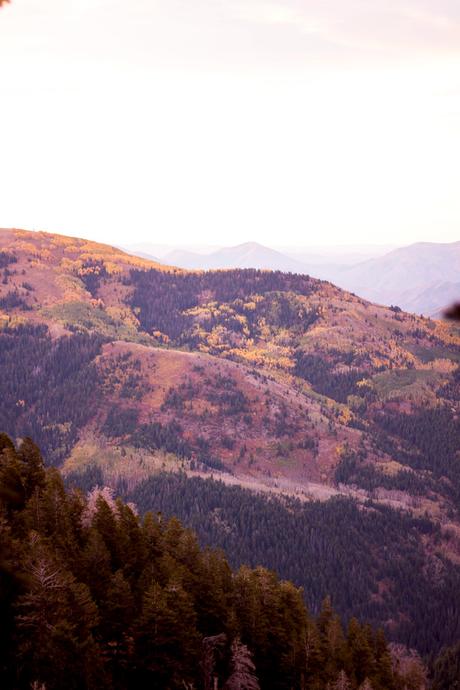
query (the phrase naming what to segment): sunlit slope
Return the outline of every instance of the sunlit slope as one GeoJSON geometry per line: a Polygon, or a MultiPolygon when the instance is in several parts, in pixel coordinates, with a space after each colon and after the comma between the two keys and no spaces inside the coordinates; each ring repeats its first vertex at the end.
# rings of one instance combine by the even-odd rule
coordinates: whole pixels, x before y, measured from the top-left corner
{"type": "MultiPolygon", "coordinates": [[[[130,325],[132,319],[124,307],[125,291],[119,287],[119,276],[127,275],[131,268],[168,270],[168,268],[150,261],[129,255],[111,246],[77,238],[43,232],[34,232],[12,229],[0,229],[0,267],[2,278],[0,285],[1,315],[5,316],[20,315],[29,319],[72,325],[73,321],[86,318],[91,321],[92,310],[98,308],[117,321],[124,320],[130,325]],[[108,286],[105,305],[98,301],[97,293],[102,282],[108,286]]],[[[96,328],[102,329],[104,319],[94,316],[96,328]]]]}

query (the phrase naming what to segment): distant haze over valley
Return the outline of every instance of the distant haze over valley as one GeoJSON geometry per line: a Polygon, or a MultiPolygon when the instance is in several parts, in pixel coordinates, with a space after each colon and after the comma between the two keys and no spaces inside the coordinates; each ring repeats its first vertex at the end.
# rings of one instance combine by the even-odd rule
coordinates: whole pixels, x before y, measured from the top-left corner
{"type": "Polygon", "coordinates": [[[133,254],[183,268],[201,270],[240,268],[255,268],[297,273],[306,273],[314,277],[329,281],[374,302],[389,305],[397,305],[406,311],[439,317],[447,305],[460,296],[460,241],[449,243],[437,243],[421,242],[404,247],[396,247],[389,245],[279,247],[271,248],[255,242],[249,242],[230,247],[194,246],[176,246],[142,243],[126,245],[122,248],[133,254]]]}

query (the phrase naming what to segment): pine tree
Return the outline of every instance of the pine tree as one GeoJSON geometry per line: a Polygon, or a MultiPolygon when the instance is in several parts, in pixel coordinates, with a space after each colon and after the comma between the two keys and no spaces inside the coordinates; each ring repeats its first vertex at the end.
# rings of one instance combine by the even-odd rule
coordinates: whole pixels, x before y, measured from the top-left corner
{"type": "Polygon", "coordinates": [[[69,556],[77,550],[75,527],[72,519],[68,497],[61,475],[55,468],[50,468],[46,473],[43,487],[32,495],[24,514],[30,528],[45,535],[52,540],[55,548],[64,552],[69,556]]]}
{"type": "Polygon", "coordinates": [[[324,682],[325,672],[324,674],[326,660],[323,656],[319,632],[317,626],[314,621],[308,621],[304,633],[303,641],[304,653],[304,662],[301,675],[307,688],[313,684],[313,679],[320,677],[324,682]]]}
{"type": "Polygon", "coordinates": [[[122,571],[118,570],[112,576],[99,608],[101,617],[101,622],[98,628],[99,635],[105,640],[104,647],[104,652],[112,671],[112,676],[120,683],[121,679],[120,674],[125,675],[132,650],[132,639],[131,635],[135,608],[135,604],[130,585],[124,576],[122,571]]]}
{"type": "Polygon", "coordinates": [[[137,665],[140,670],[139,677],[140,687],[148,687],[155,682],[158,687],[171,688],[180,687],[183,681],[193,680],[199,665],[199,638],[195,626],[195,615],[190,598],[179,585],[171,583],[164,589],[157,583],[153,583],[145,594],[135,640],[137,665]]]}
{"type": "Polygon", "coordinates": [[[229,635],[233,632],[231,620],[231,599],[230,594],[232,586],[232,575],[229,565],[222,553],[206,550],[200,557],[200,579],[195,582],[194,590],[195,606],[197,614],[197,628],[206,636],[218,635],[223,632],[229,635]]]}
{"type": "Polygon", "coordinates": [[[318,630],[321,635],[326,636],[329,626],[334,614],[333,610],[330,596],[328,596],[323,600],[320,613],[318,618],[317,623],[318,630]]]}
{"type": "Polygon", "coordinates": [[[91,528],[87,533],[85,542],[81,552],[78,568],[80,579],[89,586],[95,600],[99,602],[103,600],[110,585],[111,577],[111,557],[103,538],[95,528],[91,528]]]}
{"type": "Polygon", "coordinates": [[[352,618],[349,623],[347,636],[348,646],[349,663],[351,663],[351,668],[358,684],[364,681],[365,677],[372,677],[375,672],[375,662],[373,648],[372,631],[368,628],[361,627],[356,619],[352,618]]]}
{"type": "Polygon", "coordinates": [[[123,566],[124,559],[121,545],[118,540],[118,526],[117,521],[116,506],[111,504],[102,496],[98,496],[96,500],[96,509],[91,522],[92,526],[99,532],[110,555],[112,568],[116,570],[123,566]]]}
{"type": "Polygon", "coordinates": [[[45,482],[45,474],[42,456],[37,445],[28,437],[23,440],[18,449],[17,454],[23,465],[24,487],[27,499],[31,497],[34,491],[43,487],[45,482]]]}
{"type": "Polygon", "coordinates": [[[12,516],[15,511],[19,511],[24,508],[26,499],[25,480],[23,469],[23,464],[19,458],[13,445],[8,443],[4,438],[0,439],[2,448],[0,448],[0,502],[3,506],[8,516],[12,516]]]}
{"type": "Polygon", "coordinates": [[[394,679],[393,666],[391,657],[383,630],[379,629],[376,633],[375,638],[375,659],[376,663],[375,668],[375,680],[378,684],[378,688],[384,690],[392,690],[395,686],[394,679]]]}

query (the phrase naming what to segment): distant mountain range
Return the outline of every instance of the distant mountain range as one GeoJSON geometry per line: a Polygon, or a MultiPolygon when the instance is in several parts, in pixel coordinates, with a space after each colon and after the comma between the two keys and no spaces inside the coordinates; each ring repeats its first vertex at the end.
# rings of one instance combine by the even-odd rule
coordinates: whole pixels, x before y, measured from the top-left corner
{"type": "Polygon", "coordinates": [[[432,315],[436,315],[448,304],[460,295],[460,242],[443,244],[433,243],[418,243],[395,250],[382,257],[370,260],[340,271],[337,275],[335,282],[340,286],[373,301],[388,304],[396,304],[407,311],[432,315]]]}
{"type": "Polygon", "coordinates": [[[237,246],[223,248],[206,255],[190,251],[176,250],[167,254],[164,259],[167,263],[189,269],[210,269],[252,268],[274,270],[280,270],[284,272],[305,273],[305,264],[275,250],[254,242],[249,242],[237,246]]]}
{"type": "MultiPolygon", "coordinates": [[[[241,268],[254,268],[296,273],[305,273],[317,278],[329,281],[374,302],[389,305],[396,305],[407,311],[438,317],[447,305],[460,296],[460,242],[446,243],[418,243],[405,247],[395,249],[384,254],[362,261],[359,254],[349,255],[338,252],[329,252],[322,255],[317,253],[309,255],[302,249],[295,253],[276,250],[254,242],[249,242],[232,247],[222,248],[206,253],[179,248],[168,252],[161,257],[160,262],[191,270],[207,270],[241,268]]],[[[148,251],[149,246],[138,245],[130,248],[131,253],[158,261],[159,259],[148,251]]]]}

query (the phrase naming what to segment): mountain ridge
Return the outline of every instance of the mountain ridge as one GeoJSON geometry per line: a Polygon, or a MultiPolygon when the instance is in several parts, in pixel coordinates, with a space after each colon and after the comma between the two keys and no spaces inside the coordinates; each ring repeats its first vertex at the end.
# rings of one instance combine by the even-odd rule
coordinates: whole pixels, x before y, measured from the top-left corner
{"type": "Polygon", "coordinates": [[[283,270],[289,272],[304,272],[304,265],[276,251],[256,242],[247,242],[231,247],[225,247],[209,254],[201,255],[197,253],[178,250],[168,253],[164,258],[168,263],[186,268],[205,269],[254,268],[272,270],[283,270]]]}
{"type": "MultiPolygon", "coordinates": [[[[382,257],[372,259],[345,270],[339,279],[342,285],[372,299],[389,303],[396,303],[403,308],[411,305],[415,311],[423,311],[422,307],[426,304],[422,295],[431,289],[440,281],[447,282],[458,282],[460,275],[460,241],[449,243],[435,243],[421,242],[397,249],[382,257]],[[409,299],[405,298],[405,292],[410,294],[409,299]]],[[[442,307],[448,305],[446,301],[437,305],[431,312],[440,311],[442,307]]]]}
{"type": "MultiPolygon", "coordinates": [[[[185,437],[190,446],[189,460],[200,454],[197,445],[204,429],[206,455],[223,459],[234,472],[267,476],[267,472],[296,480],[333,482],[344,444],[357,452],[363,442],[370,465],[391,467],[389,451],[375,451],[369,432],[375,423],[367,421],[359,432],[361,408],[377,411],[379,405],[408,411],[424,402],[434,406],[437,387],[448,384],[456,365],[458,338],[453,327],[371,304],[336,287],[306,276],[254,271],[185,272],[135,258],[102,245],[49,234],[12,231],[2,237],[5,254],[16,251],[16,262],[4,268],[4,281],[0,286],[0,317],[6,327],[17,322],[47,323],[53,337],[82,333],[110,339],[112,346],[101,351],[98,379],[103,389],[113,384],[118,391],[128,373],[134,383],[130,394],[139,396],[140,423],[149,423],[142,409],[155,417],[156,423],[169,425],[178,413],[185,424],[185,437]],[[296,406],[305,406],[317,427],[303,450],[297,430],[303,425],[296,406]],[[227,385],[228,404],[213,398],[213,386],[205,382],[209,370],[213,380],[227,385]],[[147,390],[156,383],[144,361],[150,360],[164,386],[151,397],[147,390]],[[221,445],[223,415],[227,415],[228,433],[228,448],[221,445]],[[180,349],[191,349],[187,366],[179,365],[180,349]],[[114,374],[119,368],[111,353],[125,358],[124,371],[114,374]],[[205,372],[194,371],[202,356],[209,357],[205,372]],[[238,463],[236,459],[244,450],[238,436],[252,437],[238,463]],[[262,403],[267,393],[255,393],[258,387],[270,392],[272,403],[262,403]],[[171,370],[183,371],[173,386],[171,370]],[[119,376],[119,383],[107,384],[107,377],[119,376]],[[310,469],[304,477],[300,469],[305,461],[310,469]],[[248,464],[258,454],[260,467],[248,464]],[[229,377],[221,367],[230,367],[233,372],[229,377]],[[203,414],[209,415],[209,429],[204,421],[203,414]],[[352,434],[351,423],[359,426],[352,434]],[[401,371],[399,379],[391,370],[401,371]],[[287,388],[281,396],[279,386],[287,388]]],[[[112,403],[124,409],[127,405],[118,392],[112,403]]],[[[107,406],[99,424],[99,434],[108,411],[107,406]]],[[[128,406],[136,408],[135,397],[128,406]]]]}
{"type": "Polygon", "coordinates": [[[191,270],[206,270],[236,268],[258,268],[308,274],[320,279],[330,281],[369,300],[388,305],[395,304],[408,311],[430,315],[438,315],[458,294],[456,286],[460,280],[460,242],[443,243],[421,242],[394,249],[385,254],[362,261],[340,264],[329,261],[308,260],[308,256],[276,251],[256,242],[248,242],[232,247],[226,247],[204,254],[187,250],[176,249],[164,255],[163,261],[191,270]],[[439,289],[439,283],[445,283],[445,295],[439,289]]]}

